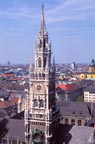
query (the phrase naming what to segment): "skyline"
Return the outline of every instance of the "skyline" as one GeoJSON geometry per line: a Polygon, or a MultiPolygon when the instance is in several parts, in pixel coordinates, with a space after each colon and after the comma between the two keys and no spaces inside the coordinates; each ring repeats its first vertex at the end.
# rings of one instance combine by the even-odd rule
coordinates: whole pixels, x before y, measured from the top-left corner
{"type": "Polygon", "coordinates": [[[0,1],[0,35],[0,49],[1,53],[0,58],[0,64],[5,63],[9,61],[12,63],[29,63],[30,58],[34,59],[34,47],[37,36],[40,26],[41,9],[41,5],[44,4],[45,10],[45,15],[46,27],[49,34],[49,40],[51,40],[52,44],[52,48],[53,56],[55,56],[56,63],[72,63],[73,61],[77,63],[90,63],[93,58],[95,58],[94,53],[95,39],[94,41],[95,33],[95,0],[63,0],[53,0],[52,2],[49,0],[41,0],[37,1],[27,0],[15,0],[17,1],[10,0],[6,0],[8,1],[2,0],[4,1],[0,1]]]}

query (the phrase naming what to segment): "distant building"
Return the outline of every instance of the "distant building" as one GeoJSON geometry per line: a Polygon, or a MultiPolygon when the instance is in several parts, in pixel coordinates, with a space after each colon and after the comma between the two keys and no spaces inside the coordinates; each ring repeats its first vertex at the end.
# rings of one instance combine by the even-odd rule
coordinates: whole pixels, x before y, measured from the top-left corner
{"type": "Polygon", "coordinates": [[[90,86],[86,88],[85,87],[84,94],[84,102],[90,102],[95,103],[95,85],[92,85],[90,86]]]}
{"type": "Polygon", "coordinates": [[[89,72],[91,73],[87,72],[82,73],[80,75],[80,79],[86,79],[91,80],[95,80],[95,72],[89,72]]]}
{"type": "Polygon", "coordinates": [[[7,78],[14,77],[14,73],[12,72],[5,72],[7,73],[3,73],[1,76],[5,78],[7,78]]]}
{"type": "Polygon", "coordinates": [[[7,66],[10,66],[11,64],[11,62],[9,61],[7,61],[7,66]]]}
{"type": "Polygon", "coordinates": [[[89,66],[89,72],[95,72],[95,60],[93,58],[89,66]]]}
{"type": "Polygon", "coordinates": [[[71,67],[72,70],[76,69],[76,65],[75,62],[72,62],[71,67]]]}
{"type": "Polygon", "coordinates": [[[95,80],[95,62],[93,58],[89,66],[89,68],[87,72],[84,72],[80,73],[80,78],[83,79],[88,79],[95,80]]]}
{"type": "Polygon", "coordinates": [[[79,84],[75,83],[76,82],[66,81],[62,81],[64,82],[60,82],[56,84],[56,98],[62,100],[69,101],[73,101],[77,99],[81,94],[82,93],[82,89],[79,84]],[[58,88],[60,88],[60,92],[59,89],[58,88]]]}
{"type": "Polygon", "coordinates": [[[10,95],[10,91],[5,90],[7,89],[0,88],[0,101],[8,100],[10,95]]]}

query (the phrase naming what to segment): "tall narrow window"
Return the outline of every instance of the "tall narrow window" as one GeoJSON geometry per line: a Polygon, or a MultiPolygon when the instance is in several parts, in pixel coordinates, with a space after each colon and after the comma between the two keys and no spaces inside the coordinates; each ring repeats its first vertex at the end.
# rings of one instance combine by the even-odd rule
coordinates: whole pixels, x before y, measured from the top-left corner
{"type": "Polygon", "coordinates": [[[32,76],[33,80],[35,78],[35,74],[33,72],[32,76]]]}
{"type": "Polygon", "coordinates": [[[43,100],[40,100],[39,103],[39,107],[43,107],[44,105],[44,104],[43,100]]]}
{"type": "Polygon", "coordinates": [[[71,124],[74,125],[75,125],[75,119],[71,119],[71,124]]]}
{"type": "Polygon", "coordinates": [[[38,102],[36,98],[34,101],[34,107],[38,107],[38,102]]]}
{"type": "Polygon", "coordinates": [[[41,73],[39,73],[39,79],[41,79],[41,73]]]}
{"type": "Polygon", "coordinates": [[[45,38],[43,41],[43,46],[45,49],[45,38]]]}
{"type": "Polygon", "coordinates": [[[78,125],[82,125],[82,121],[80,120],[78,120],[78,125]]]}
{"type": "Polygon", "coordinates": [[[44,81],[45,77],[45,74],[44,73],[42,75],[44,81]]]}
{"type": "Polygon", "coordinates": [[[44,69],[46,66],[47,58],[45,56],[44,59],[44,69]]]}
{"type": "Polygon", "coordinates": [[[68,124],[68,119],[65,119],[65,124],[68,124]]]}
{"type": "Polygon", "coordinates": [[[38,74],[36,72],[36,79],[38,79],[38,74]]]}
{"type": "Polygon", "coordinates": [[[39,58],[38,61],[38,66],[40,69],[42,64],[41,63],[41,58],[39,58]]]}

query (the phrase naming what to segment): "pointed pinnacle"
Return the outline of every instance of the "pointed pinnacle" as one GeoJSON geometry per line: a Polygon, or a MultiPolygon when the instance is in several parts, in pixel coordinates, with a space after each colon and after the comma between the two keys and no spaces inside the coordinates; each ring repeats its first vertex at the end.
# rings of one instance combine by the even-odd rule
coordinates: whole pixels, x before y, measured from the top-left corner
{"type": "Polygon", "coordinates": [[[41,23],[41,29],[40,30],[41,34],[44,34],[46,32],[46,28],[44,16],[44,5],[42,5],[42,10],[41,23]]]}

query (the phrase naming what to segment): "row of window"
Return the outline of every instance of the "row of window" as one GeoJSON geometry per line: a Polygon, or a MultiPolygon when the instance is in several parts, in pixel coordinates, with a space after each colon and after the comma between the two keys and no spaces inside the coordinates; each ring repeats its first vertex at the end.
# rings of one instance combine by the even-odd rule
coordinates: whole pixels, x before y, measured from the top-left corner
{"type": "Polygon", "coordinates": [[[95,98],[95,97],[84,97],[84,99],[90,99],[94,100],[95,98]]]}
{"type": "MultiPolygon", "coordinates": [[[[75,121],[76,123],[75,119],[71,119],[71,124],[74,125],[76,124],[75,121]]],[[[77,120],[77,124],[79,125],[82,125],[82,120],[77,120]]],[[[69,124],[69,119],[65,119],[65,124],[69,124]]]]}
{"type": "Polygon", "coordinates": [[[39,47],[39,48],[44,47],[45,49],[46,45],[47,41],[48,43],[47,39],[39,39],[38,43],[39,47]]]}
{"type": "MultiPolygon", "coordinates": [[[[89,76],[85,75],[85,78],[95,78],[95,76],[93,75],[89,76]]],[[[84,75],[82,75],[82,78],[84,78],[84,75]]]]}
{"type": "Polygon", "coordinates": [[[45,77],[45,74],[43,73],[33,73],[32,75],[31,73],[31,78],[34,79],[43,79],[44,81],[45,77]]]}
{"type": "Polygon", "coordinates": [[[80,119],[76,121],[76,119],[71,119],[65,118],[65,119],[63,117],[60,119],[63,120],[64,119],[64,122],[65,124],[69,124],[73,125],[77,124],[78,125],[82,125],[82,120],[80,120],[80,119]]]}
{"type": "Polygon", "coordinates": [[[92,97],[88,98],[90,97],[85,97],[84,100],[95,100],[95,98],[90,98],[92,97]]]}
{"type": "Polygon", "coordinates": [[[14,140],[6,139],[2,139],[0,143],[4,144],[8,144],[6,143],[11,144],[26,144],[26,143],[18,140],[14,140]]]}
{"type": "Polygon", "coordinates": [[[95,102],[95,100],[88,100],[86,99],[83,101],[88,102],[95,102]]]}
{"type": "Polygon", "coordinates": [[[32,122],[32,125],[36,125],[45,126],[45,123],[39,122],[32,122]]]}
{"type": "Polygon", "coordinates": [[[33,102],[33,107],[44,107],[44,101],[43,100],[39,100],[35,99],[33,102]]]}

